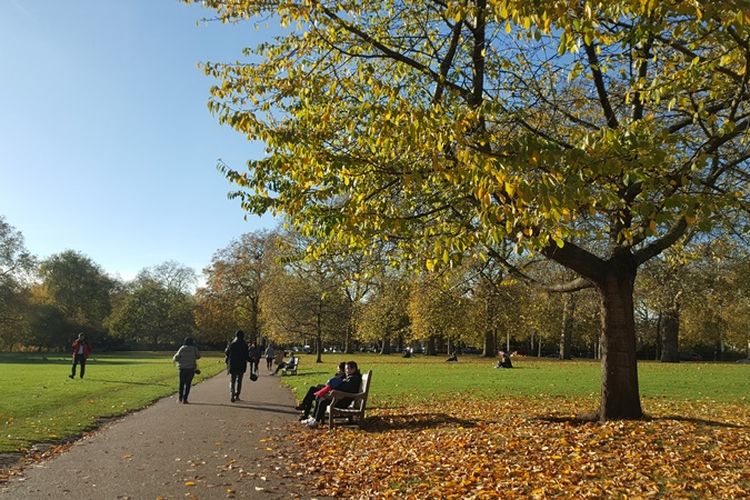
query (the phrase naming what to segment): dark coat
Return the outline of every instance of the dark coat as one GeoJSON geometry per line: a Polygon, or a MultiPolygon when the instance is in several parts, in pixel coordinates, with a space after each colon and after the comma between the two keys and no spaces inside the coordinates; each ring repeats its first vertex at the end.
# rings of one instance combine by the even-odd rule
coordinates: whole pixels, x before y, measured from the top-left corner
{"type": "Polygon", "coordinates": [[[249,359],[248,346],[246,342],[242,339],[235,338],[228,346],[225,351],[229,372],[235,374],[242,374],[246,372],[247,366],[249,359]]]}
{"type": "MultiPolygon", "coordinates": [[[[355,394],[360,392],[362,380],[362,375],[359,370],[346,378],[345,378],[343,382],[336,390],[355,394]]],[[[335,406],[339,408],[344,408],[350,405],[354,398],[344,398],[336,402],[335,406]]]]}

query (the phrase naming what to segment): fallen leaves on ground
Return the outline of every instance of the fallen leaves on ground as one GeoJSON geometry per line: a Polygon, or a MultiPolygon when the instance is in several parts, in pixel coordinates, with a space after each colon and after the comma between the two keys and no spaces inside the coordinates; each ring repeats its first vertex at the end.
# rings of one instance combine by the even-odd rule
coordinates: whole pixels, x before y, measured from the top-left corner
{"type": "Polygon", "coordinates": [[[650,418],[638,421],[587,422],[577,418],[575,412],[594,405],[592,401],[546,398],[528,400],[506,400],[502,402],[454,401],[396,409],[373,410],[360,428],[310,429],[295,427],[290,434],[298,446],[283,446],[283,457],[293,475],[306,477],[307,486],[320,494],[334,497],[471,498],[522,497],[526,498],[561,497],[696,497],[737,498],[750,496],[750,408],[742,406],[645,401],[650,418]]]}

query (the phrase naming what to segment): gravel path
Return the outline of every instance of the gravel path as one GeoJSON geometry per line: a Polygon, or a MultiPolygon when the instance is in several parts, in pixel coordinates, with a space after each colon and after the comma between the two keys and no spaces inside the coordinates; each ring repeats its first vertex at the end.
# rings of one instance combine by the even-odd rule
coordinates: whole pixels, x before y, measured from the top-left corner
{"type": "Polygon", "coordinates": [[[284,477],[284,471],[276,466],[273,446],[278,446],[278,437],[289,431],[289,422],[296,421],[295,401],[291,392],[262,369],[257,383],[245,379],[241,402],[229,402],[228,377],[223,373],[193,387],[188,405],[177,404],[176,395],[162,399],[147,408],[111,422],[98,431],[75,443],[68,451],[26,469],[23,476],[15,478],[0,487],[0,498],[28,499],[47,498],[101,499],[268,498],[306,497],[301,482],[284,477]]]}

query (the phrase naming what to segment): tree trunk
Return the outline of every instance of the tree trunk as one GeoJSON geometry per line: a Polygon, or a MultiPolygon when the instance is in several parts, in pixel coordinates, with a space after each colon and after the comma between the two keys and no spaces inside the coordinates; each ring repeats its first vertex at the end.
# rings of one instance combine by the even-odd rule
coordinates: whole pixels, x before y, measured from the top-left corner
{"type": "Polygon", "coordinates": [[[679,310],[673,307],[663,313],[662,318],[663,323],[662,334],[662,349],[661,362],[677,363],[680,361],[679,352],[679,310]]]}
{"type": "Polygon", "coordinates": [[[572,332],[573,332],[576,298],[574,294],[570,293],[565,296],[565,300],[563,312],[562,329],[560,343],[560,359],[567,360],[571,359],[572,332]]]}
{"type": "Polygon", "coordinates": [[[655,353],[655,360],[659,360],[661,356],[662,350],[662,337],[661,332],[662,318],[662,314],[663,313],[659,312],[656,325],[655,353]]]}
{"type": "Polygon", "coordinates": [[[599,420],[630,419],[643,418],[639,394],[635,341],[635,328],[633,298],[633,290],[637,269],[631,255],[627,254],[620,257],[614,257],[607,265],[602,279],[597,282],[601,303],[602,336],[601,351],[602,383],[599,416],[599,420]]]}
{"type": "Polygon", "coordinates": [[[380,354],[383,355],[387,354],[391,354],[391,350],[390,337],[389,335],[385,335],[382,340],[382,342],[380,354]]]}
{"type": "Polygon", "coordinates": [[[318,309],[318,313],[316,319],[316,351],[317,349],[316,363],[322,363],[322,353],[323,349],[322,342],[322,309],[319,305],[318,309]]]}
{"type": "Polygon", "coordinates": [[[424,354],[432,356],[436,355],[435,341],[435,337],[434,336],[430,336],[427,341],[426,349],[426,353],[424,354]]]}
{"type": "Polygon", "coordinates": [[[493,331],[489,328],[485,329],[483,350],[482,357],[495,357],[497,351],[495,343],[495,336],[493,331]]]}

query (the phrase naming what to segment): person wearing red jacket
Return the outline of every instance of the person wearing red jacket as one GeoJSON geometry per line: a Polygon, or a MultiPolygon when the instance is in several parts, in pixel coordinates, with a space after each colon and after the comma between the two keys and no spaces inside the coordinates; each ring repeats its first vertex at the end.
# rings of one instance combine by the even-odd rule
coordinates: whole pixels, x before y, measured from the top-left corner
{"type": "Polygon", "coordinates": [[[90,344],[83,333],[79,333],[77,338],[72,345],[72,353],[73,357],[72,368],[69,378],[74,379],[76,372],[76,366],[80,363],[80,378],[84,378],[86,360],[92,351],[92,348],[90,344]]]}

